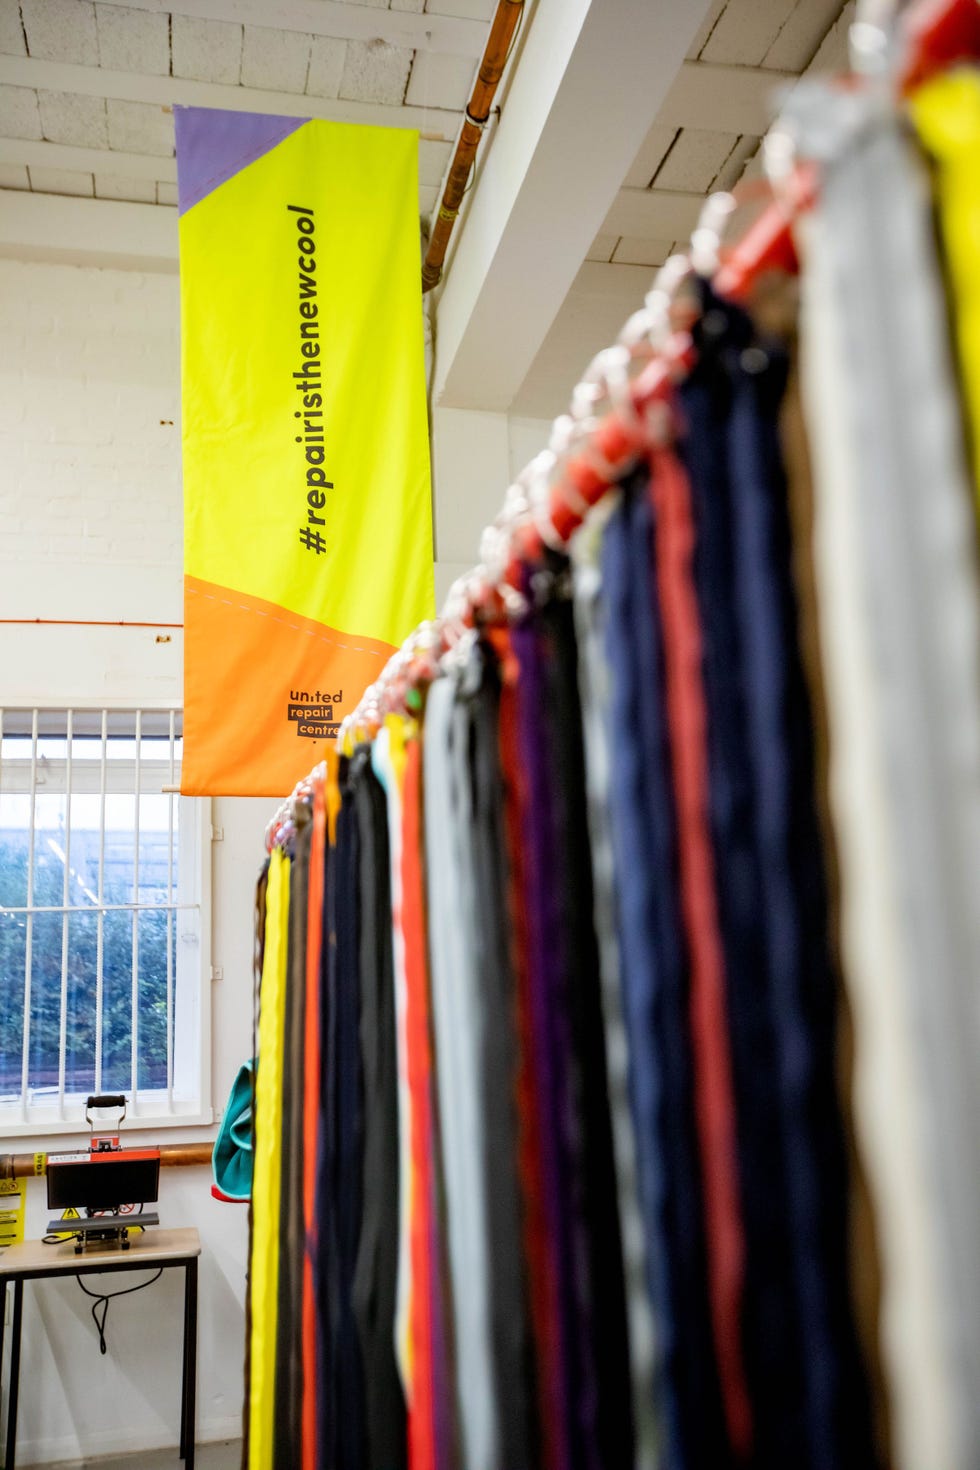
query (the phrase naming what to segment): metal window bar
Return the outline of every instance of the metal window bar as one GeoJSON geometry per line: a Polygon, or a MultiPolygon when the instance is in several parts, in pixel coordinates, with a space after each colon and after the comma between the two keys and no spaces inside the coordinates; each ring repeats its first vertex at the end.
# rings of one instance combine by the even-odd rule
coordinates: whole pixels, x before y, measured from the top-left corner
{"type": "Polygon", "coordinates": [[[132,916],[131,1037],[131,1101],[134,1112],[138,1112],[139,1016],[139,967],[140,963],[139,940],[139,888],[141,763],[142,712],[137,709],[135,721],[135,791],[134,814],[133,881],[133,896],[135,905],[132,916]]]}
{"type": "MultiPolygon", "coordinates": [[[[13,780],[12,791],[25,791],[28,797],[26,903],[0,905],[0,914],[25,917],[20,1115],[23,1122],[28,1122],[30,1103],[33,971],[37,941],[35,918],[42,913],[61,916],[60,978],[57,1104],[59,1117],[66,1118],[69,1079],[67,1069],[68,1007],[72,916],[81,910],[73,898],[72,801],[78,781],[76,739],[91,731],[91,715],[65,710],[64,808],[65,818],[61,904],[36,904],[37,885],[35,868],[39,815],[37,803],[41,759],[40,740],[52,735],[51,712],[35,708],[29,711],[0,711],[0,791],[13,780]],[[3,759],[2,737],[8,724],[18,739],[30,734],[29,787],[19,785],[18,765],[3,759]]],[[[114,726],[112,710],[97,710],[99,724],[98,851],[97,892],[85,891],[94,904],[80,906],[96,915],[96,965],[94,1086],[100,1092],[104,1085],[105,1019],[106,915],[113,912],[131,913],[131,1080],[133,1110],[137,1112],[139,1091],[141,966],[140,915],[146,906],[141,901],[141,851],[144,711],[135,711],[133,855],[131,902],[106,902],[110,738],[129,733],[114,726]]],[[[164,729],[155,721],[153,735],[166,735],[169,782],[167,818],[166,891],[163,904],[166,926],[166,1075],[167,1109],[172,1115],[174,1107],[177,914],[200,910],[197,902],[178,902],[177,869],[177,711],[170,709],[164,729]]]]}
{"type": "Polygon", "coordinates": [[[59,1115],[64,1119],[65,1109],[69,947],[69,913],[71,861],[71,812],[73,737],[73,711],[68,709],[66,721],[66,747],[65,836],[63,852],[63,901],[65,908],[62,917],[61,985],[59,1023],[58,1089],[58,1103],[59,1115]]]}
{"type": "MultiPolygon", "coordinates": [[[[30,1037],[33,934],[33,914],[29,907],[26,918],[23,1025],[22,1044],[21,1112],[22,1121],[27,1122],[30,1037]]],[[[27,886],[27,904],[32,906],[34,893],[34,865],[36,801],[37,755],[39,715],[38,708],[33,708],[31,719],[31,782],[29,802],[29,820],[27,886]]]]}
{"type": "MultiPolygon", "coordinates": [[[[168,1111],[173,1111],[173,1037],[174,1015],[174,955],[173,934],[176,917],[175,909],[176,895],[174,887],[174,794],[172,790],[167,793],[168,807],[168,837],[166,943],[166,1019],[167,1091],[168,1111]]],[[[169,716],[169,786],[175,786],[175,712],[171,710],[169,716]]]]}
{"type": "Polygon", "coordinates": [[[105,912],[104,905],[107,756],[108,711],[104,708],[101,712],[100,733],[100,802],[97,893],[98,897],[96,993],[96,1028],[95,1091],[100,1094],[103,1090],[103,1012],[104,990],[104,942],[105,912]]]}

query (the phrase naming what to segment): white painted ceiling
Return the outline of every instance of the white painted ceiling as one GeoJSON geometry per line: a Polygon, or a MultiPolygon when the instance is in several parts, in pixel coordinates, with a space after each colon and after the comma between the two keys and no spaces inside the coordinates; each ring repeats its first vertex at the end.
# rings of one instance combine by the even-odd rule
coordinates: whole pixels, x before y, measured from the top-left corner
{"type": "MultiPolygon", "coordinates": [[[[37,222],[13,208],[14,195],[71,196],[94,201],[78,219],[93,236],[119,225],[108,201],[156,208],[131,211],[135,238],[164,238],[160,256],[173,249],[151,221],[175,216],[176,192],[172,104],[203,105],[417,128],[420,133],[420,216],[426,221],[436,203],[495,7],[494,0],[229,0],[0,0],[0,249],[16,254],[55,222],[54,201],[36,200],[37,222]]],[[[607,146],[609,189],[576,198],[576,159],[546,146],[510,163],[555,187],[563,205],[529,240],[504,238],[465,268],[490,271],[509,257],[516,295],[525,245],[547,272],[549,248],[558,256],[574,211],[593,207],[594,221],[566,270],[561,291],[540,313],[535,337],[525,341],[484,406],[549,418],[562,411],[577,373],[639,303],[657,266],[690,234],[707,192],[735,185],[752,160],[771,114],[772,93],[810,68],[839,67],[845,57],[847,12],[839,0],[545,0],[534,0],[502,94],[504,113],[523,82],[521,124],[547,135],[548,117],[533,118],[539,69],[544,93],[547,47],[533,45],[547,30],[559,42],[572,10],[582,15],[582,47],[597,46],[594,63],[615,76],[635,61],[636,36],[651,34],[650,14],[659,10],[663,35],[683,37],[657,93],[634,136],[603,135],[604,117],[592,120],[592,172],[607,146]]],[[[475,361],[509,350],[508,332],[528,323],[526,310],[507,320],[506,290],[484,324],[475,361]]],[[[445,402],[482,407],[476,369],[464,375],[448,366],[445,402]]],[[[492,218],[499,188],[479,178],[471,198],[474,232],[492,218]]],[[[577,81],[556,90],[550,112],[574,103],[577,81]]],[[[449,267],[450,277],[467,249],[465,216],[449,267]]],[[[497,137],[491,132],[480,169],[492,174],[497,137]]],[[[465,346],[470,320],[446,329],[465,346]]],[[[448,315],[465,316],[465,303],[446,301],[448,315]]],[[[437,296],[437,344],[440,312],[449,287],[437,296]]]]}

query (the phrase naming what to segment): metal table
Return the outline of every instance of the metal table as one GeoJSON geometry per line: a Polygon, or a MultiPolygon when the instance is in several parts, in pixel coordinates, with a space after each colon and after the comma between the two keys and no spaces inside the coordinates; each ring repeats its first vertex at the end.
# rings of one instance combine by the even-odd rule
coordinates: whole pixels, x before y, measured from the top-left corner
{"type": "MultiPolygon", "coordinates": [[[[14,1295],[12,1327],[10,1385],[4,1470],[15,1470],[16,1440],[24,1281],[63,1277],[176,1268],[184,1269],[184,1304],[180,1441],[180,1458],[185,1460],[186,1470],[194,1470],[196,1412],[197,1270],[201,1247],[198,1231],[193,1228],[163,1229],[153,1227],[142,1233],[134,1232],[129,1249],[124,1252],[118,1244],[89,1246],[77,1257],[72,1240],[49,1246],[40,1241],[26,1241],[12,1246],[0,1254],[0,1298],[5,1298],[7,1283],[13,1283],[14,1295]]],[[[0,1299],[0,1379],[2,1375],[4,1344],[4,1310],[0,1299]]]]}

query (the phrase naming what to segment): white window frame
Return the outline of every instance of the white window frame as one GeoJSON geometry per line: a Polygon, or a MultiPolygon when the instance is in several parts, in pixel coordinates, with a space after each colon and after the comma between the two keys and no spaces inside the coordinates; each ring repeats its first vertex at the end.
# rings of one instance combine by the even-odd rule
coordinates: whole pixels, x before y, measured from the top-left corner
{"type": "MultiPolygon", "coordinates": [[[[173,931],[173,1040],[167,1089],[125,1089],[128,1100],[124,1131],[209,1127],[215,1119],[211,1103],[211,955],[212,909],[211,876],[212,811],[210,798],[179,796],[179,764],[174,764],[171,744],[169,759],[153,766],[166,766],[160,785],[146,787],[147,768],[137,755],[135,765],[141,796],[162,791],[180,806],[177,841],[180,888],[198,896],[198,903],[175,908],[173,931]],[[196,908],[198,921],[181,932],[181,915],[196,908]],[[196,958],[178,962],[181,945],[196,948],[196,958]]],[[[37,1137],[87,1132],[84,1095],[64,1091],[66,1020],[65,997],[67,955],[63,948],[59,1091],[56,1096],[33,1103],[23,1091],[19,1100],[0,1104],[0,1137],[37,1137]]],[[[32,764],[23,790],[37,790],[37,738],[44,715],[66,716],[99,714],[104,734],[113,716],[136,717],[138,731],[144,714],[180,716],[181,710],[170,701],[110,702],[75,699],[60,706],[51,701],[35,706],[13,703],[0,707],[0,727],[4,714],[32,720],[32,764]]],[[[60,777],[53,790],[79,792],[70,760],[47,763],[47,769],[60,777]]],[[[111,769],[103,756],[97,794],[112,794],[111,769]]],[[[0,746],[0,792],[15,790],[6,771],[0,746]]],[[[136,1051],[134,1047],[133,1074],[135,1078],[136,1051]]],[[[122,789],[131,791],[135,780],[122,789]]],[[[98,904],[86,910],[99,912],[98,904]]]]}

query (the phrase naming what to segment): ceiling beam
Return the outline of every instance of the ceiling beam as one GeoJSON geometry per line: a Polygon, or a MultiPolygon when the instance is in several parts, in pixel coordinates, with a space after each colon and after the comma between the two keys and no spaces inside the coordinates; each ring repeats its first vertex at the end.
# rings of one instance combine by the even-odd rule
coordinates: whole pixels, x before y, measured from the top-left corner
{"type": "MultiPolygon", "coordinates": [[[[176,161],[174,157],[139,154],[119,150],[86,148],[43,141],[8,138],[0,138],[0,163],[105,174],[167,182],[177,182],[176,161]]],[[[419,183],[422,188],[435,187],[440,183],[451,145],[422,140],[419,146],[419,183]]]]}
{"type": "Polygon", "coordinates": [[[99,0],[103,6],[122,3],[128,8],[156,14],[168,14],[246,24],[338,39],[365,40],[381,39],[393,45],[476,58],[482,55],[489,32],[489,22],[428,13],[422,14],[352,5],[341,0],[278,0],[270,9],[269,0],[99,0]]]}
{"type": "Polygon", "coordinates": [[[46,61],[28,57],[0,56],[0,82],[15,86],[155,104],[168,108],[175,104],[374,125],[416,129],[429,141],[454,142],[461,113],[443,109],[387,105],[275,92],[236,85],[118,72],[98,67],[46,61]]]}
{"type": "Polygon", "coordinates": [[[177,209],[165,206],[0,190],[0,257],[170,273],[177,272],[177,209]]]}
{"type": "Polygon", "coordinates": [[[799,78],[794,74],[754,67],[717,65],[698,62],[686,62],[681,68],[663,103],[657,122],[667,127],[680,128],[688,127],[733,134],[763,135],[771,122],[780,88],[793,85],[799,78]]]}
{"type": "Polygon", "coordinates": [[[101,173],[161,182],[176,182],[176,161],[174,157],[139,154],[107,149],[86,148],[49,142],[0,137],[0,164],[93,173],[101,173]]]}
{"type": "Polygon", "coordinates": [[[620,184],[659,109],[708,6],[708,0],[644,0],[538,0],[498,125],[480,169],[437,308],[435,403],[504,411],[511,405],[616,196],[620,184]]]}

